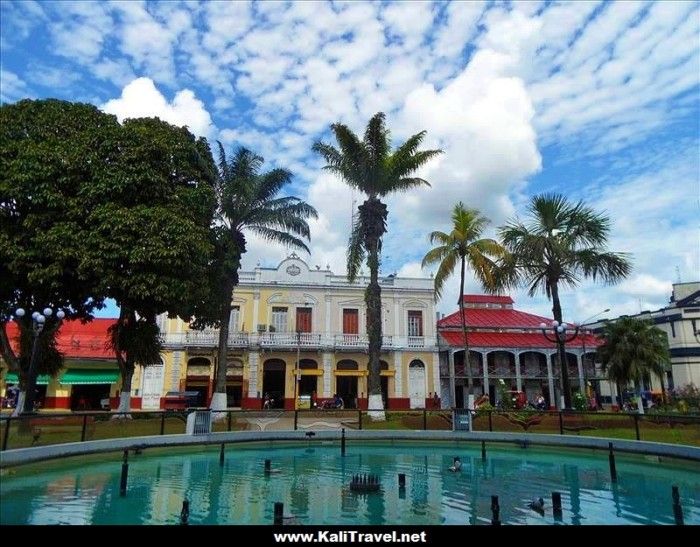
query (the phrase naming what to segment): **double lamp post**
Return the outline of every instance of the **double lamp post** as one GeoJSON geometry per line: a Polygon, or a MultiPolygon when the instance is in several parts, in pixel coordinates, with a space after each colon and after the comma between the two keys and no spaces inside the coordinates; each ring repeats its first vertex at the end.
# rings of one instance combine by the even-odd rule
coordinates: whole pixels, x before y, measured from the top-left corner
{"type": "MultiPolygon", "coordinates": [[[[31,316],[32,318],[32,328],[33,340],[31,353],[27,376],[24,405],[22,409],[17,409],[23,413],[33,413],[35,404],[36,379],[38,374],[39,348],[39,342],[40,336],[44,329],[47,319],[53,315],[53,309],[46,307],[43,312],[34,311],[31,316]]],[[[18,308],[15,312],[15,317],[20,320],[26,315],[26,311],[22,308],[18,308]]],[[[59,323],[66,315],[62,310],[58,310],[55,315],[59,323]]]]}

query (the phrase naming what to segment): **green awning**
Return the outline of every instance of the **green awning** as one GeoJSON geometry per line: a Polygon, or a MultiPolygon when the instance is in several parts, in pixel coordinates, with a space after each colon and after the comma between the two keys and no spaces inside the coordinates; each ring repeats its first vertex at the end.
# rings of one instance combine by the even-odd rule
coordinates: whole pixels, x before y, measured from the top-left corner
{"type": "Polygon", "coordinates": [[[68,369],[60,380],[60,383],[64,385],[83,385],[106,384],[111,384],[116,382],[119,377],[119,371],[80,369],[68,369]]]}
{"type": "MultiPolygon", "coordinates": [[[[9,372],[6,376],[5,380],[6,384],[18,384],[19,382],[18,374],[16,373],[9,372]]],[[[36,383],[38,385],[48,385],[51,379],[50,375],[38,375],[36,383]]]]}

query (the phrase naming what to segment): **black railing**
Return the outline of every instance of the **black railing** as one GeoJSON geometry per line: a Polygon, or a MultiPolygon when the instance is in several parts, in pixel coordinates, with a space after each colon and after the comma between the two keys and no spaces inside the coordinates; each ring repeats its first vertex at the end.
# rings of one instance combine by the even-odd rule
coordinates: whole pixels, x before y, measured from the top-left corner
{"type": "MultiPolygon", "coordinates": [[[[584,435],[620,439],[651,441],[700,446],[700,415],[606,412],[547,411],[522,410],[518,411],[478,410],[472,412],[471,431],[516,432],[568,435],[584,435]]],[[[112,412],[93,412],[39,413],[14,417],[8,415],[0,416],[0,441],[2,450],[74,442],[140,436],[185,434],[187,414],[194,409],[183,410],[112,412]]],[[[280,410],[229,410],[215,411],[217,415],[226,414],[223,418],[212,420],[212,433],[245,430],[306,430],[333,429],[450,430],[454,429],[452,409],[325,410],[315,409],[280,410]]]]}

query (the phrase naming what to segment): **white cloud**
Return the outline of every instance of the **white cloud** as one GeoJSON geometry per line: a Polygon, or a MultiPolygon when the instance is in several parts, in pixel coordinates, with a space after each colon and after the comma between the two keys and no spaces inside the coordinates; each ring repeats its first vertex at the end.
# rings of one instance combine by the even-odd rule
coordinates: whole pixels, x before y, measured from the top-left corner
{"type": "Polygon", "coordinates": [[[26,82],[25,82],[13,72],[4,69],[0,69],[0,101],[5,102],[13,102],[25,98],[30,98],[32,95],[28,89],[26,82]]]}
{"type": "Polygon", "coordinates": [[[101,107],[107,113],[115,114],[120,121],[127,118],[150,117],[154,116],[178,126],[187,126],[193,134],[207,137],[212,135],[215,129],[210,116],[201,100],[197,99],[194,93],[188,89],[179,91],[174,97],[172,102],[168,102],[161,92],[156,88],[152,80],[148,78],[138,78],[124,87],[120,98],[110,100],[101,107]]]}
{"type": "Polygon", "coordinates": [[[648,274],[638,274],[620,284],[619,290],[626,294],[634,296],[655,297],[666,298],[671,294],[672,284],[669,280],[662,280],[648,274]]]}
{"type": "Polygon", "coordinates": [[[83,63],[89,64],[95,61],[102,51],[105,39],[114,31],[115,25],[105,5],[89,2],[60,2],[51,6],[55,11],[55,22],[49,27],[53,40],[53,51],[58,54],[83,63]]]}

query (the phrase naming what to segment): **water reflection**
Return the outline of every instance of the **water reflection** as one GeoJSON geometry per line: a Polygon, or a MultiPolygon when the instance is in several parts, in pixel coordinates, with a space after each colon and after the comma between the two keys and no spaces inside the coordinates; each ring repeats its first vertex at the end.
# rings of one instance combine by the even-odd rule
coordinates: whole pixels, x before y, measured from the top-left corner
{"type": "Polygon", "coordinates": [[[220,466],[216,449],[176,455],[147,454],[131,460],[127,498],[119,498],[119,461],[82,465],[69,459],[41,471],[40,467],[20,469],[0,481],[0,523],[25,523],[126,524],[130,523],[177,524],[183,499],[190,499],[190,524],[262,524],[271,523],[273,503],[279,501],[285,504],[285,515],[293,515],[303,524],[337,523],[370,524],[483,524],[490,522],[490,496],[498,495],[503,523],[552,524],[551,492],[562,493],[563,524],[637,523],[673,523],[670,484],[679,484],[686,523],[700,523],[700,477],[690,468],[627,458],[619,460],[619,484],[610,482],[606,458],[589,453],[573,454],[539,453],[531,448],[524,450],[490,450],[486,462],[481,459],[478,445],[442,448],[398,445],[364,447],[343,457],[335,447],[269,449],[229,448],[224,467],[220,466]],[[360,473],[379,474],[382,486],[378,494],[356,494],[348,489],[351,476],[360,473]],[[545,500],[544,515],[527,507],[530,501],[541,497],[545,500]],[[264,476],[263,461],[270,456],[279,472],[264,476]],[[460,472],[448,471],[456,455],[463,461],[460,472]],[[398,488],[398,473],[406,474],[406,489],[398,488]]]}

